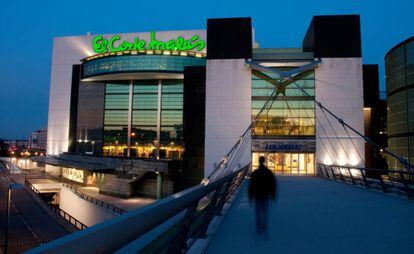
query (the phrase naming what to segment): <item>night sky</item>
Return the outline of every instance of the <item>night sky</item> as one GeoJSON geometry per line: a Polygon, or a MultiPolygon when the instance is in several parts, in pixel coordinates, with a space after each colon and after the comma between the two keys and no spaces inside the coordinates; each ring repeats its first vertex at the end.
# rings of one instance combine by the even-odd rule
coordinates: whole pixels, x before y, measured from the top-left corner
{"type": "Polygon", "coordinates": [[[27,138],[30,132],[47,126],[49,87],[53,37],[73,35],[83,35],[90,31],[94,34],[150,31],[155,30],[171,30],[206,29],[206,18],[227,17],[252,17],[257,42],[263,47],[301,47],[301,43],[313,15],[334,14],[361,14],[363,62],[380,64],[381,90],[384,90],[384,55],[394,45],[414,35],[414,0],[295,0],[243,1],[239,0],[229,1],[220,0],[196,1],[102,1],[73,0],[69,1],[15,1],[7,0],[2,2],[0,10],[0,138],[12,139],[19,138],[27,138]]]}

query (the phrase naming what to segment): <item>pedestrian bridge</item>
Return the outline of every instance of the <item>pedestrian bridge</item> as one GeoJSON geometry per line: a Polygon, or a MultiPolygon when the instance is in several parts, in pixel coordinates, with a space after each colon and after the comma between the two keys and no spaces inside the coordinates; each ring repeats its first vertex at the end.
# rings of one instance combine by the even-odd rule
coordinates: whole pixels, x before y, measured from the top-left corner
{"type": "Polygon", "coordinates": [[[207,253],[350,253],[410,253],[414,248],[414,241],[412,241],[412,231],[414,227],[414,202],[408,200],[318,177],[300,177],[278,176],[279,189],[278,200],[272,204],[270,212],[269,235],[268,241],[255,237],[254,207],[249,203],[247,195],[247,181],[243,186],[241,191],[207,248],[207,253]]]}
{"type": "Polygon", "coordinates": [[[247,196],[248,180],[243,180],[247,170],[240,170],[206,185],[197,186],[149,205],[127,213],[110,220],[31,250],[30,253],[179,253],[183,250],[192,253],[404,253],[410,253],[414,248],[411,232],[414,227],[414,202],[406,198],[394,196],[377,191],[316,176],[278,176],[278,190],[277,201],[271,204],[268,240],[256,236],[253,204],[249,203],[247,196]],[[227,212],[223,215],[220,211],[224,207],[227,212]],[[234,186],[240,186],[237,193],[234,186]],[[234,192],[233,198],[227,198],[234,192]]]}

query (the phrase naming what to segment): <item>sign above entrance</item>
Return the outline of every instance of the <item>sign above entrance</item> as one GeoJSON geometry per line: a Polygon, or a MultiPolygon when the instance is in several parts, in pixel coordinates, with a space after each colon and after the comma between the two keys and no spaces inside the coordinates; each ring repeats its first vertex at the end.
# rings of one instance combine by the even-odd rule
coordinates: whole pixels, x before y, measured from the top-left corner
{"type": "Polygon", "coordinates": [[[181,36],[171,39],[167,41],[160,41],[156,39],[156,32],[152,31],[150,37],[150,41],[136,37],[131,41],[122,40],[121,35],[113,35],[110,39],[106,39],[101,35],[93,37],[93,51],[99,54],[104,53],[109,53],[125,51],[142,50],[160,50],[183,51],[195,51],[200,52],[204,49],[206,45],[205,41],[201,39],[199,35],[195,34],[191,38],[187,39],[181,36]]]}
{"type": "Polygon", "coordinates": [[[289,152],[293,153],[304,152],[315,152],[315,140],[288,140],[256,139],[252,139],[252,152],[289,152]]]}
{"type": "Polygon", "coordinates": [[[270,144],[266,143],[265,146],[265,151],[301,151],[303,147],[303,145],[301,144],[295,143],[297,144],[270,144]]]}

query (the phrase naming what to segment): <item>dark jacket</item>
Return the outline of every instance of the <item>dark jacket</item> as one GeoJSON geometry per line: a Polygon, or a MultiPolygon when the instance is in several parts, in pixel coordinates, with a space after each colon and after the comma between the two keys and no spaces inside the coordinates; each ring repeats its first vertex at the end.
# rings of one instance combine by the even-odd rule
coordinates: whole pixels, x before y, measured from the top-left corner
{"type": "Polygon", "coordinates": [[[260,164],[259,168],[252,173],[251,176],[248,193],[249,195],[249,199],[267,198],[270,197],[275,200],[276,184],[275,177],[271,171],[265,166],[260,164]]]}

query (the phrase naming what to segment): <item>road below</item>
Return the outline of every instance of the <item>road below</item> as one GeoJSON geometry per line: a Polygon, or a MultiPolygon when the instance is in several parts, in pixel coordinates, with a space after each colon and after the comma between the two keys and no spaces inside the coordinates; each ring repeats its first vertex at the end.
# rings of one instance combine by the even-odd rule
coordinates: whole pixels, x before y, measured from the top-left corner
{"type": "MultiPolygon", "coordinates": [[[[20,253],[25,250],[32,248],[41,244],[61,237],[69,233],[58,223],[43,210],[31,197],[24,189],[18,189],[12,191],[12,198],[9,237],[9,253],[20,253]]],[[[1,238],[0,242],[3,248],[4,246],[5,225],[7,196],[7,190],[9,185],[15,182],[24,183],[24,175],[11,175],[4,166],[0,162],[0,238],[1,238]]]]}

